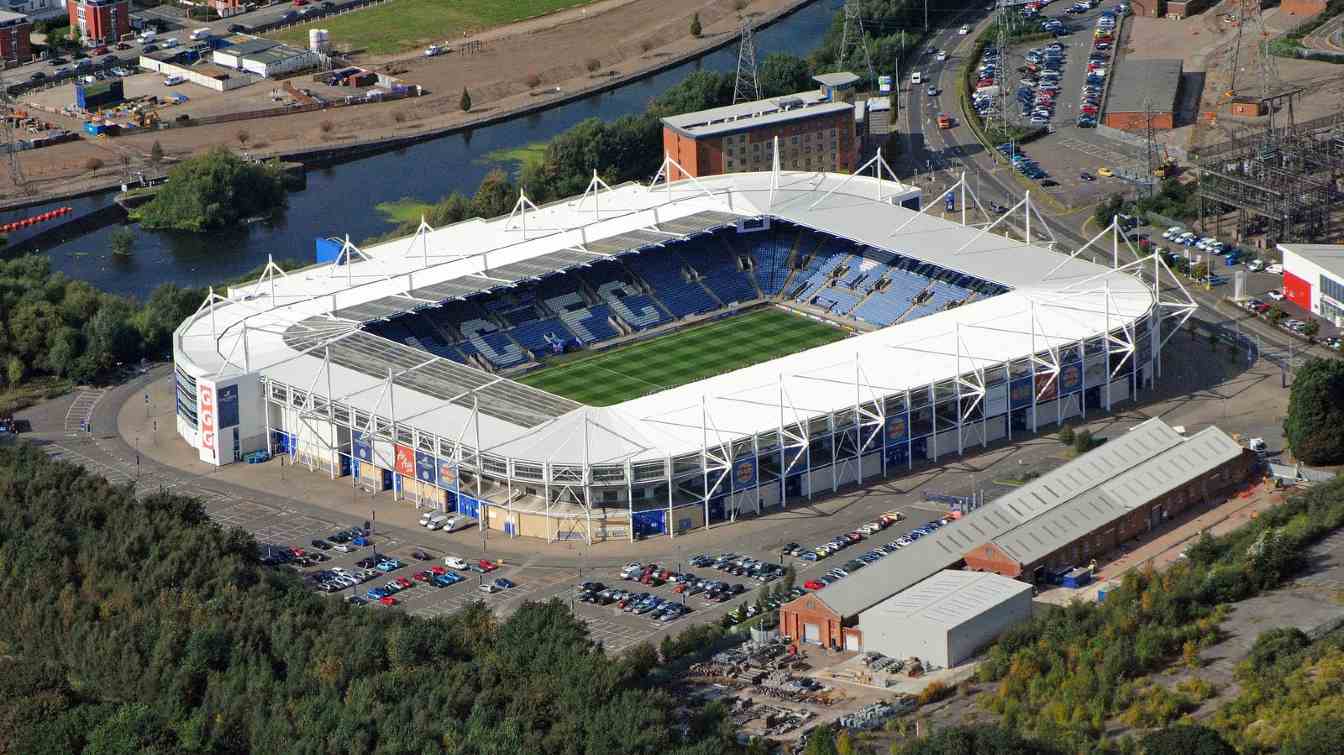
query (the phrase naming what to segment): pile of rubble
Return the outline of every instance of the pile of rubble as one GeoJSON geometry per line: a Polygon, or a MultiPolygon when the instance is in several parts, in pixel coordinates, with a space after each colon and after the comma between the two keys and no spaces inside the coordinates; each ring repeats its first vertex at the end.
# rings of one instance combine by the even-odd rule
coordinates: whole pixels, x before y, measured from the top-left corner
{"type": "Polygon", "coordinates": [[[889,719],[913,708],[914,702],[911,698],[900,698],[892,704],[880,702],[871,704],[851,714],[847,714],[838,719],[839,726],[849,729],[860,730],[869,730],[879,728],[889,719]]]}

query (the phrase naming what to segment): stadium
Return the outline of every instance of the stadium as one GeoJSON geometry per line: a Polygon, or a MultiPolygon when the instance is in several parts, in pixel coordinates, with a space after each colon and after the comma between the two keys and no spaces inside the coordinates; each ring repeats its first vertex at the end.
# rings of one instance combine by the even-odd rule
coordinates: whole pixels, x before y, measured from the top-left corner
{"type": "Polygon", "coordinates": [[[1021,437],[1134,397],[1159,375],[1165,321],[1189,315],[1194,305],[1156,256],[1120,266],[1116,248],[1103,265],[1037,242],[1043,227],[1028,198],[991,222],[966,225],[965,203],[978,205],[964,180],[924,207],[919,188],[874,175],[774,171],[666,181],[677,165],[669,158],[652,183],[608,186],[595,177],[584,195],[538,207],[522,196],[509,216],[468,221],[367,247],[318,240],[318,264],[286,273],[271,264],[256,282],[211,297],[175,331],[178,433],[211,465],[260,460],[272,453],[367,490],[390,490],[396,499],[475,517],[480,527],[553,541],[627,539],[680,533],[799,504],[1002,439],[1021,437]]]}

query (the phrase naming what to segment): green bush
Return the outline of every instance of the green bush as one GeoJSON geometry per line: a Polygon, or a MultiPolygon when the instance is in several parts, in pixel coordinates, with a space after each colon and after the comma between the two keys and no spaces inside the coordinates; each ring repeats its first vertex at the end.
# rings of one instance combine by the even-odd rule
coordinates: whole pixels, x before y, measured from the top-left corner
{"type": "Polygon", "coordinates": [[[168,183],[152,200],[135,211],[132,216],[146,228],[187,230],[198,232],[232,226],[247,218],[259,215],[269,215],[285,205],[285,192],[282,172],[277,164],[247,162],[223,147],[216,147],[201,156],[191,158],[177,165],[169,172],[168,183]]]}
{"type": "Polygon", "coordinates": [[[1344,460],[1344,363],[1338,360],[1312,358],[1296,372],[1290,391],[1288,412],[1283,425],[1288,443],[1296,458],[1309,464],[1337,464],[1344,460]]]}

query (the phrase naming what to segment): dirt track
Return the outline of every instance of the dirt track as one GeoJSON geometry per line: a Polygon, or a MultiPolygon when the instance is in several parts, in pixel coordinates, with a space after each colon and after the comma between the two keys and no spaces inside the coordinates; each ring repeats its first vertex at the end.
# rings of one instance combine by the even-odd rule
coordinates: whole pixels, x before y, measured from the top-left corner
{"type": "MultiPolygon", "coordinates": [[[[417,99],[246,121],[250,154],[284,153],[310,147],[339,147],[346,143],[446,129],[483,117],[534,108],[544,99],[530,95],[531,90],[557,89],[569,93],[656,68],[733,37],[740,17],[733,0],[616,0],[573,12],[565,12],[480,34],[484,50],[470,55],[455,53],[435,58],[403,61],[405,80],[423,85],[431,94],[417,99]],[[704,31],[699,39],[689,37],[690,18],[698,11],[704,31]],[[469,115],[457,107],[464,86],[470,91],[474,106],[469,115]],[[588,60],[598,60],[599,76],[588,73],[588,60]],[[534,88],[527,84],[533,75],[540,81],[534,88]]],[[[22,153],[21,161],[33,192],[41,194],[70,193],[118,179],[125,159],[133,170],[147,165],[152,144],[157,140],[169,158],[182,157],[214,144],[235,144],[240,122],[160,131],[94,141],[88,140],[22,153]],[[100,160],[104,167],[90,170],[90,160],[100,160]]],[[[801,4],[801,0],[751,0],[741,12],[772,16],[782,10],[801,4]]],[[[20,198],[6,174],[0,178],[0,200],[20,198]]]]}

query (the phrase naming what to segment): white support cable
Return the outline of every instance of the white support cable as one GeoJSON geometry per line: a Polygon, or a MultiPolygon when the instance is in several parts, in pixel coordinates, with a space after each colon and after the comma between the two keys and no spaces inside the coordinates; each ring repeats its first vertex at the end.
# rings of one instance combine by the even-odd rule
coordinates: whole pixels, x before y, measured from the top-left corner
{"type": "MultiPolygon", "coordinates": [[[[1107,231],[1112,229],[1115,225],[1115,220],[1113,219],[1111,224],[1104,228],[1083,245],[1071,253],[1043,276],[1042,280],[1049,280],[1056,272],[1070,261],[1074,259],[1084,251],[1089,248],[1103,237],[1107,231]]],[[[1117,265],[1114,269],[1120,269],[1117,265]]]]}
{"type": "Polygon", "coordinates": [[[981,230],[971,239],[964,243],[953,252],[954,255],[958,254],[976,242],[990,231],[1001,222],[1008,218],[1017,208],[1022,207],[1027,201],[1026,197],[1015,205],[1004,212],[1001,216],[981,230]]]}
{"type": "MultiPolygon", "coordinates": [[[[810,204],[807,208],[809,210],[815,209],[816,207],[846,185],[857,176],[861,175],[870,165],[878,164],[878,171],[886,162],[878,163],[881,159],[880,150],[874,156],[850,174],[846,175],[844,179],[810,204]]],[[[904,186],[897,181],[898,186],[904,186]]],[[[881,183],[880,176],[877,183],[881,183]]],[[[880,184],[879,186],[879,197],[880,195],[880,184]]]]}

